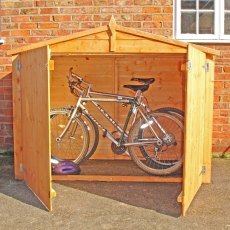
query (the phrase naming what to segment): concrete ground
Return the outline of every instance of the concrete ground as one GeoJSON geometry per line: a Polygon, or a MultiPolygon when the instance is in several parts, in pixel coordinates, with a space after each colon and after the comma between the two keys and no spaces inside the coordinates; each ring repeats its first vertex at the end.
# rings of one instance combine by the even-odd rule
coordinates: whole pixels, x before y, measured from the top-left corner
{"type": "Polygon", "coordinates": [[[181,184],[141,183],[87,182],[71,182],[53,183],[53,186],[57,193],[57,197],[53,201],[53,211],[50,213],[44,210],[42,206],[23,182],[14,180],[12,164],[0,164],[0,229],[6,230],[9,229],[70,229],[93,230],[114,229],[141,229],[146,230],[151,229],[205,229],[230,230],[230,160],[217,159],[213,159],[213,164],[212,183],[207,185],[202,186],[191,205],[185,217],[180,216],[180,205],[175,201],[181,189],[181,184]]]}

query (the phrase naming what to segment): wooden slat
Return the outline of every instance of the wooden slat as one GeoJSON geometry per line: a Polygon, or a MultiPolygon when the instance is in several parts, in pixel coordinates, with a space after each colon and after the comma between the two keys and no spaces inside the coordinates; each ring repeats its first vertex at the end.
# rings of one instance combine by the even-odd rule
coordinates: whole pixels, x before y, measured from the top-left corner
{"type": "Polygon", "coordinates": [[[203,166],[204,164],[206,170],[204,174],[203,175],[203,183],[210,183],[211,181],[211,168],[212,148],[212,137],[213,117],[213,107],[214,87],[214,61],[210,59],[206,59],[206,63],[208,64],[208,69],[206,73],[206,77],[205,102],[205,108],[204,131],[205,135],[204,140],[204,149],[203,166]]]}
{"type": "Polygon", "coordinates": [[[32,44],[24,46],[11,50],[10,49],[7,53],[7,55],[12,55],[23,52],[39,48],[41,47],[59,43],[79,38],[93,34],[94,34],[109,30],[107,26],[101,26],[101,27],[89,29],[90,30],[83,31],[76,33],[68,35],[63,36],[48,40],[37,43],[32,44]]]}
{"type": "Polygon", "coordinates": [[[112,16],[110,21],[109,24],[109,28],[111,33],[110,40],[110,51],[112,52],[116,51],[116,39],[117,41],[116,36],[116,32],[115,28],[116,24],[115,18],[112,16]]]}
{"type": "Polygon", "coordinates": [[[20,60],[22,65],[21,69],[20,82],[22,90],[21,96],[22,102],[22,131],[20,134],[23,138],[22,142],[24,177],[26,183],[45,206],[48,210],[52,210],[51,193],[51,168],[50,157],[51,159],[50,150],[50,136],[49,113],[49,107],[50,109],[49,100],[50,97],[49,92],[49,64],[48,66],[49,55],[47,47],[44,47],[33,50],[21,54],[20,60]]]}
{"type": "Polygon", "coordinates": [[[184,216],[194,197],[199,189],[202,183],[202,167],[204,150],[203,146],[204,140],[204,126],[205,118],[204,114],[205,104],[205,71],[204,64],[205,66],[206,55],[191,45],[189,48],[188,59],[191,63],[191,67],[188,71],[187,76],[186,101],[186,115],[185,119],[186,123],[185,134],[185,156],[183,170],[183,203],[182,210],[184,216]]]}
{"type": "Polygon", "coordinates": [[[102,53],[109,52],[110,47],[109,40],[85,40],[81,39],[81,40],[76,39],[74,40],[68,41],[60,43],[55,44],[50,46],[52,52],[64,52],[89,53],[93,52],[102,53]]]}
{"type": "Polygon", "coordinates": [[[116,52],[127,53],[186,53],[187,51],[187,49],[180,47],[173,46],[170,44],[163,43],[159,41],[155,41],[143,39],[144,40],[117,40],[116,45],[116,52]]]}
{"type": "Polygon", "coordinates": [[[17,67],[20,62],[20,56],[16,55],[18,56],[13,56],[13,62],[12,69],[13,67],[12,76],[13,97],[13,120],[14,140],[14,166],[15,178],[18,179],[23,179],[24,175],[22,165],[23,164],[22,137],[21,132],[22,134],[22,106],[21,102],[22,102],[21,94],[20,73],[20,69],[18,68],[17,67]]]}
{"type": "Polygon", "coordinates": [[[115,182],[153,182],[162,183],[160,182],[169,183],[180,183],[182,182],[182,178],[177,177],[168,177],[148,176],[123,176],[105,175],[53,175],[52,178],[53,181],[96,181],[115,182]]]}

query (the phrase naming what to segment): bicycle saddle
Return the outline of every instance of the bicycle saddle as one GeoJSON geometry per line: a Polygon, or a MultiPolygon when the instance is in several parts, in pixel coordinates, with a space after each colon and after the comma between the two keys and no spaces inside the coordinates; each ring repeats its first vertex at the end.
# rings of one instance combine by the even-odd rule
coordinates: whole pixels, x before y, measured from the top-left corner
{"type": "Polygon", "coordinates": [[[152,84],[155,80],[155,78],[132,78],[131,81],[136,81],[141,82],[145,84],[152,84]]]}
{"type": "Polygon", "coordinates": [[[148,90],[149,86],[149,84],[144,84],[146,85],[123,85],[123,87],[128,88],[134,91],[138,91],[139,90],[143,92],[146,92],[144,91],[148,90]]]}

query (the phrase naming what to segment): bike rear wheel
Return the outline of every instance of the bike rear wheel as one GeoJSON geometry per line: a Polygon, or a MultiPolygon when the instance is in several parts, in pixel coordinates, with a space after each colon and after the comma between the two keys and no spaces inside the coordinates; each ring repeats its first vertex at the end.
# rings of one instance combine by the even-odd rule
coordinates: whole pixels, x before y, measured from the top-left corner
{"type": "Polygon", "coordinates": [[[65,134],[59,142],[57,139],[61,134],[66,126],[69,120],[69,112],[64,110],[62,111],[57,111],[53,110],[50,114],[51,136],[51,152],[52,156],[60,160],[69,160],[79,164],[83,161],[87,153],[89,145],[89,133],[87,128],[83,120],[77,117],[73,119],[71,124],[65,134]]]}
{"type": "Polygon", "coordinates": [[[128,141],[130,143],[135,143],[129,147],[129,152],[132,159],[142,170],[150,174],[159,175],[165,175],[170,174],[178,170],[182,166],[183,158],[183,149],[184,141],[183,124],[181,120],[167,113],[163,113],[153,112],[148,117],[148,124],[143,117],[138,118],[132,127],[129,134],[128,141]],[[134,145],[136,143],[140,143],[144,141],[152,141],[154,144],[142,145],[134,145]],[[158,136],[162,142],[161,144],[156,142],[158,136]],[[156,134],[153,134],[149,126],[150,124],[156,134]]]}

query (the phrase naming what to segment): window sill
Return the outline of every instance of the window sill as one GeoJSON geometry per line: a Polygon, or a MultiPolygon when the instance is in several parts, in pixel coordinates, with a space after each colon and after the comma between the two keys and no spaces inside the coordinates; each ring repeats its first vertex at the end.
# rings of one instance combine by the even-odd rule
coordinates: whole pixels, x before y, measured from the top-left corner
{"type": "Polygon", "coordinates": [[[213,39],[212,40],[204,39],[184,39],[174,38],[177,40],[186,42],[195,43],[216,43],[220,44],[222,43],[227,44],[225,43],[229,44],[228,43],[230,44],[230,39],[222,39],[224,40],[217,39],[219,40],[215,39],[217,40],[213,39]]]}

